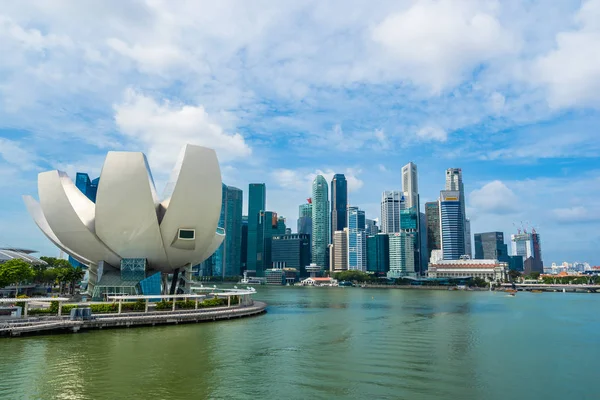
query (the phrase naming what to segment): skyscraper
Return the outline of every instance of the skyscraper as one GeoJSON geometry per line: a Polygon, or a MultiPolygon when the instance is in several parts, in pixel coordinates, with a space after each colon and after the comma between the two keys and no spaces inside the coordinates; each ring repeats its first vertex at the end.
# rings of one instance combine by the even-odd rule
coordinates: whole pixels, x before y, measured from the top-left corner
{"type": "Polygon", "coordinates": [[[288,234],[282,235],[274,236],[272,240],[272,260],[274,268],[295,268],[302,277],[306,276],[306,271],[305,267],[310,263],[310,235],[304,234],[288,234]]]}
{"type": "Polygon", "coordinates": [[[346,228],[342,231],[338,231],[334,232],[333,244],[331,247],[330,262],[331,266],[330,269],[332,272],[338,272],[343,271],[348,269],[348,228],[346,228]]]}
{"type": "Polygon", "coordinates": [[[376,220],[366,219],[366,224],[365,229],[367,236],[373,236],[379,233],[379,229],[377,225],[377,221],[376,220]]]}
{"type": "Polygon", "coordinates": [[[224,225],[226,237],[221,246],[223,251],[223,267],[222,276],[237,276],[241,275],[241,248],[243,197],[243,193],[241,189],[230,186],[223,185],[224,221],[224,225]]]}
{"type": "Polygon", "coordinates": [[[414,163],[410,162],[402,167],[402,190],[404,194],[405,198],[405,203],[407,208],[415,208],[418,212],[419,208],[418,179],[417,167],[414,163]]]}
{"type": "Polygon", "coordinates": [[[328,192],[328,186],[325,178],[321,175],[317,175],[314,180],[312,186],[312,235],[311,240],[312,246],[312,262],[324,269],[327,269],[328,260],[327,249],[331,237],[330,232],[330,218],[328,192]]]}
{"type": "Polygon", "coordinates": [[[347,217],[347,182],[344,174],[335,174],[331,182],[331,232],[340,231],[348,226],[347,217]]]}
{"type": "Polygon", "coordinates": [[[464,231],[463,236],[463,242],[464,246],[463,255],[472,255],[470,236],[470,231],[469,234],[469,239],[467,240],[466,230],[471,228],[469,224],[469,228],[466,223],[467,218],[466,214],[465,197],[462,175],[462,170],[459,168],[450,168],[446,170],[446,191],[458,191],[460,194],[460,211],[462,215],[462,226],[464,231]]]}
{"type": "Polygon", "coordinates": [[[441,235],[440,230],[441,228],[440,219],[439,200],[434,202],[427,202],[425,205],[426,225],[427,239],[427,252],[426,256],[428,261],[430,260],[432,250],[441,250],[441,235]]]}
{"type": "Polygon", "coordinates": [[[381,232],[386,234],[400,232],[400,211],[402,204],[402,193],[398,191],[384,191],[382,195],[381,208],[381,232]]]}
{"type": "MultiPolygon", "coordinates": [[[[89,175],[86,173],[77,172],[76,174],[75,185],[88,199],[94,203],[96,202],[96,198],[97,190],[99,182],[99,178],[93,179],[95,180],[90,180],[89,175]]],[[[68,259],[70,264],[74,267],[80,267],[85,269],[87,266],[79,262],[69,255],[68,259]]]]}
{"type": "Polygon", "coordinates": [[[240,260],[241,268],[240,273],[243,274],[247,269],[247,262],[248,240],[248,216],[244,215],[242,216],[241,235],[241,253],[240,260]]]}
{"type": "Polygon", "coordinates": [[[539,234],[534,230],[530,233],[525,232],[511,235],[512,251],[513,256],[521,256],[523,259],[524,274],[529,274],[533,272],[543,273],[543,264],[541,250],[541,243],[539,234]]]}
{"type": "Polygon", "coordinates": [[[282,226],[282,221],[275,212],[269,211],[263,211],[259,213],[259,219],[257,237],[257,243],[258,243],[256,259],[256,276],[260,277],[264,276],[264,270],[272,268],[272,237],[285,234],[285,225],[282,226]]]}
{"type": "Polygon", "coordinates": [[[416,239],[414,233],[399,232],[401,233],[394,233],[389,235],[389,271],[387,276],[391,278],[396,278],[415,274],[414,267],[410,267],[415,265],[414,260],[414,244],[416,239]]]}
{"type": "Polygon", "coordinates": [[[410,273],[414,272],[416,273],[420,273],[420,245],[418,236],[419,220],[419,214],[415,208],[405,208],[400,211],[400,232],[407,234],[407,240],[405,243],[411,243],[405,250],[407,252],[413,252],[412,257],[406,256],[408,255],[403,256],[403,260],[412,260],[412,264],[403,266],[403,270],[404,270],[410,273]]]}
{"type": "Polygon", "coordinates": [[[441,244],[444,260],[458,260],[465,253],[465,242],[464,238],[465,234],[464,223],[461,206],[461,196],[460,191],[455,191],[445,190],[440,192],[440,208],[441,230],[441,244]]]}
{"type": "Polygon", "coordinates": [[[262,247],[262,240],[259,247],[259,242],[258,228],[260,213],[266,209],[266,187],[264,183],[249,183],[248,202],[248,237],[247,256],[246,269],[249,271],[256,271],[257,267],[257,257],[258,249],[262,247]]]}
{"type": "Polygon", "coordinates": [[[365,221],[365,213],[357,207],[348,207],[348,269],[351,270],[366,271],[366,244],[365,221]]]}
{"type": "Polygon", "coordinates": [[[300,234],[305,234],[312,235],[312,200],[308,199],[309,203],[301,204],[299,207],[299,216],[297,224],[297,232],[300,234]]]}
{"type": "Polygon", "coordinates": [[[389,270],[389,236],[386,234],[380,233],[373,236],[367,236],[367,271],[372,272],[378,275],[385,275],[389,270]]]}
{"type": "Polygon", "coordinates": [[[504,241],[504,232],[487,232],[485,233],[477,233],[474,235],[475,251],[475,259],[496,259],[502,262],[509,262],[508,248],[504,241]]]}
{"type": "Polygon", "coordinates": [[[465,225],[465,255],[467,255],[472,258],[472,247],[471,232],[471,228],[470,219],[466,218],[465,219],[464,221],[465,225]]]}

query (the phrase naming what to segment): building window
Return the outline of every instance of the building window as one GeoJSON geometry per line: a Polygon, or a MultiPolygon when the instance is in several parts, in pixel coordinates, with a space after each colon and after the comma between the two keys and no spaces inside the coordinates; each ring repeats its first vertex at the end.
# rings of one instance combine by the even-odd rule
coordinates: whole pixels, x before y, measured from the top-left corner
{"type": "Polygon", "coordinates": [[[194,240],[195,238],[195,230],[193,229],[179,229],[179,236],[178,234],[179,239],[188,240],[194,240]]]}

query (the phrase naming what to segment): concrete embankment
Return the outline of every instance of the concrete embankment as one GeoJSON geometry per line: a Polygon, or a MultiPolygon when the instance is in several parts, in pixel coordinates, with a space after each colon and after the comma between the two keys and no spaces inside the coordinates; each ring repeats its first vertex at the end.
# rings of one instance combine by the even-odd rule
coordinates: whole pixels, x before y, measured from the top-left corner
{"type": "Polygon", "coordinates": [[[0,336],[16,336],[49,333],[74,333],[82,330],[115,328],[124,327],[151,326],[169,324],[192,323],[215,321],[254,316],[266,312],[266,303],[254,301],[253,305],[249,306],[192,310],[161,311],[114,314],[98,314],[87,320],[71,320],[67,317],[49,317],[31,318],[24,320],[8,320],[0,321],[0,336]]]}
{"type": "MultiPolygon", "coordinates": [[[[452,286],[430,286],[396,285],[365,285],[361,288],[372,289],[395,289],[418,290],[440,290],[444,291],[453,290],[459,290],[452,286]]],[[[488,291],[490,288],[482,288],[472,287],[467,290],[476,291],[488,291]]]]}

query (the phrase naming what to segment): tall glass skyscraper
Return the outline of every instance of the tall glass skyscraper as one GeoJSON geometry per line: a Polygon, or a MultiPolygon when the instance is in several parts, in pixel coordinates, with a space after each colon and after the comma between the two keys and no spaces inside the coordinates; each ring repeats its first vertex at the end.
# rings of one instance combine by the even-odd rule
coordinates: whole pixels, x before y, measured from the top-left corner
{"type": "Polygon", "coordinates": [[[225,229],[226,237],[220,248],[222,255],[222,265],[221,276],[237,276],[241,275],[241,245],[242,223],[243,195],[242,190],[231,186],[227,186],[223,184],[223,226],[225,229]]]}
{"type": "Polygon", "coordinates": [[[257,243],[260,245],[257,247],[256,264],[256,276],[260,277],[264,276],[264,270],[273,268],[272,257],[272,237],[285,234],[285,224],[282,225],[283,219],[280,221],[276,212],[264,211],[259,213],[259,219],[257,237],[257,243]]]}
{"type": "Polygon", "coordinates": [[[419,218],[419,214],[415,207],[410,208],[405,208],[400,211],[400,224],[401,232],[407,234],[411,242],[411,248],[407,248],[406,251],[408,252],[412,251],[412,257],[404,256],[403,259],[412,259],[413,264],[404,266],[404,269],[409,272],[420,273],[420,253],[419,230],[420,221],[419,218]]]}
{"type": "Polygon", "coordinates": [[[461,205],[461,195],[460,191],[451,191],[445,190],[440,193],[441,241],[443,256],[444,260],[458,260],[465,252],[465,243],[464,234],[465,236],[464,221],[461,205]]]}
{"type": "Polygon", "coordinates": [[[380,228],[382,233],[387,233],[387,234],[400,232],[400,210],[403,205],[403,196],[401,192],[397,191],[384,191],[382,195],[381,208],[381,215],[380,228]]]}
{"type": "Polygon", "coordinates": [[[440,230],[441,228],[440,221],[439,200],[434,202],[427,202],[425,205],[426,231],[427,237],[427,252],[426,257],[428,262],[431,256],[432,250],[441,250],[441,235],[440,230]]]}
{"type": "Polygon", "coordinates": [[[394,233],[389,235],[389,271],[387,276],[391,278],[396,278],[415,274],[414,267],[414,248],[416,240],[415,234],[413,233],[399,232],[401,233],[394,233]]]}
{"type": "Polygon", "coordinates": [[[330,231],[330,218],[328,192],[328,186],[325,178],[321,175],[317,175],[314,180],[312,186],[312,235],[311,239],[312,257],[312,262],[326,270],[328,266],[328,256],[327,251],[331,236],[330,231]]]}
{"type": "Polygon", "coordinates": [[[347,198],[348,194],[347,187],[347,182],[344,174],[335,174],[331,182],[331,234],[336,231],[340,231],[347,227],[348,227],[347,216],[347,198]]]}
{"type": "MultiPolygon", "coordinates": [[[[76,187],[91,201],[95,203],[96,199],[97,190],[99,182],[99,178],[93,179],[95,180],[90,180],[89,175],[86,173],[77,172],[75,182],[76,187]]],[[[70,264],[74,267],[88,268],[83,264],[82,264],[69,255],[68,259],[70,264]]]]}
{"type": "Polygon", "coordinates": [[[378,275],[385,275],[389,270],[389,236],[386,234],[380,233],[373,236],[367,236],[367,271],[372,272],[378,275]]]}
{"type": "Polygon", "coordinates": [[[309,199],[309,203],[301,204],[299,207],[299,216],[297,224],[297,232],[300,234],[305,234],[312,235],[312,199],[309,199]]]}
{"type": "Polygon", "coordinates": [[[467,225],[467,221],[465,199],[466,201],[465,195],[462,174],[462,170],[459,168],[450,168],[446,170],[446,184],[445,191],[459,191],[460,206],[460,210],[462,217],[462,225],[464,232],[462,236],[464,248],[463,255],[472,255],[470,236],[470,229],[467,225]],[[467,229],[469,230],[467,239],[467,229]]]}
{"type": "Polygon", "coordinates": [[[365,220],[365,213],[357,207],[348,207],[348,269],[351,270],[366,271],[366,243],[365,220]]]}
{"type": "Polygon", "coordinates": [[[474,235],[475,249],[475,259],[496,259],[502,262],[509,262],[508,246],[504,241],[504,232],[487,232],[485,233],[477,233],[474,235]]]}
{"type": "Polygon", "coordinates": [[[266,187],[264,183],[249,183],[248,204],[248,237],[247,256],[246,269],[249,271],[257,271],[257,257],[258,249],[263,247],[262,241],[259,242],[258,228],[260,213],[266,209],[266,187]]]}
{"type": "Polygon", "coordinates": [[[402,167],[402,190],[404,194],[405,198],[405,203],[407,208],[414,208],[419,212],[419,205],[418,182],[417,167],[414,163],[410,162],[402,167]]]}

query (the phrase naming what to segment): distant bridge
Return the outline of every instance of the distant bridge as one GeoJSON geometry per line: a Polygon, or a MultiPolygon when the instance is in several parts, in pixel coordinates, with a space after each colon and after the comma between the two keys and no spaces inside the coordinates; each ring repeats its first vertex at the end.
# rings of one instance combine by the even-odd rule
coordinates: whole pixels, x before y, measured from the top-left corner
{"type": "MultiPolygon", "coordinates": [[[[600,285],[596,284],[554,284],[532,283],[528,283],[526,284],[515,284],[516,290],[525,291],[539,290],[546,291],[570,291],[595,292],[600,291],[600,285]]],[[[508,289],[512,288],[514,284],[508,283],[503,283],[502,286],[503,288],[508,289]]]]}

